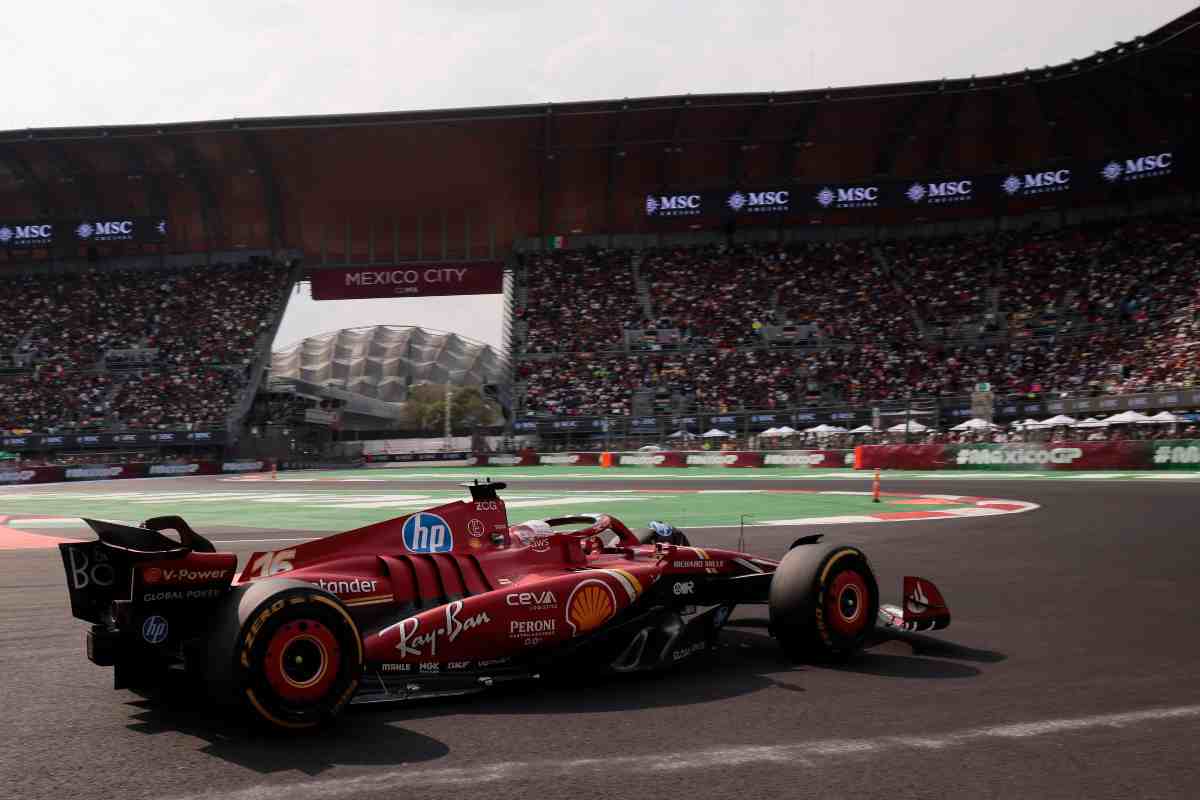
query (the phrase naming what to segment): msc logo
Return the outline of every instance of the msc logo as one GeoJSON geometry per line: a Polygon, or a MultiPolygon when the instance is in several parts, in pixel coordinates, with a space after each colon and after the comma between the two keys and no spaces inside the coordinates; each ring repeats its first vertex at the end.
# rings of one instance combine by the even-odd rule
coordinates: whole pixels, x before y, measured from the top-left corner
{"type": "Polygon", "coordinates": [[[702,200],[700,194],[678,194],[674,195],[646,195],[645,208],[647,216],[680,216],[697,215],[701,213],[702,200]]]}
{"type": "Polygon", "coordinates": [[[835,207],[839,208],[862,207],[878,206],[879,188],[874,186],[860,187],[836,188],[825,187],[814,197],[823,208],[835,207]]]}
{"type": "Polygon", "coordinates": [[[790,199],[790,190],[776,190],[774,191],[751,192],[745,193],[736,190],[727,198],[726,205],[735,212],[745,211],[749,213],[758,213],[788,210],[790,199]]]}
{"type": "Polygon", "coordinates": [[[85,240],[93,238],[106,240],[132,238],[134,223],[130,220],[114,220],[110,221],[83,222],[74,230],[79,238],[85,240]]]}
{"type": "Polygon", "coordinates": [[[1065,191],[1070,188],[1071,174],[1071,169],[1060,169],[1056,170],[1024,174],[1022,178],[1012,174],[1002,182],[1001,187],[1008,195],[1013,196],[1018,194],[1031,195],[1049,192],[1065,191]]]}
{"type": "Polygon", "coordinates": [[[905,193],[906,197],[913,203],[919,203],[927,199],[932,204],[958,203],[970,200],[973,193],[973,180],[960,180],[935,183],[913,183],[905,193]]]}
{"type": "Polygon", "coordinates": [[[49,242],[53,236],[53,224],[32,224],[30,225],[0,226],[0,244],[13,243],[17,244],[41,242],[49,242]]]}
{"type": "Polygon", "coordinates": [[[410,517],[403,525],[402,534],[405,546],[409,551],[417,553],[440,553],[452,551],[453,546],[453,538],[450,525],[439,515],[425,512],[420,512],[410,517]]]}
{"type": "Polygon", "coordinates": [[[1101,176],[1108,182],[1113,183],[1123,180],[1127,181],[1159,176],[1171,173],[1173,158],[1173,154],[1168,152],[1152,155],[1144,155],[1140,157],[1123,161],[1114,160],[1105,165],[1101,172],[1101,176]]]}

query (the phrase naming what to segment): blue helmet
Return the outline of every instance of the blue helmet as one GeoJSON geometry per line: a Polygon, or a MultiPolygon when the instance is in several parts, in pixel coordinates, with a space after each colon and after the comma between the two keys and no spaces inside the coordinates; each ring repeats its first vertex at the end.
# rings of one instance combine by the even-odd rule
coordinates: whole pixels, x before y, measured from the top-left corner
{"type": "Polygon", "coordinates": [[[676,528],[671,524],[659,521],[650,521],[649,526],[656,538],[667,539],[672,537],[676,532],[676,528]]]}

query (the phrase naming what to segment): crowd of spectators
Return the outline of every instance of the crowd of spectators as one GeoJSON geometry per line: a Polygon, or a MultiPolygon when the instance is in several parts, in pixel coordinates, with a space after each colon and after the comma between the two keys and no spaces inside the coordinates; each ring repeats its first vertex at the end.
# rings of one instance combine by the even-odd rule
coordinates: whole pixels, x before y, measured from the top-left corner
{"type": "Polygon", "coordinates": [[[523,339],[517,345],[527,353],[620,349],[624,342],[624,330],[639,324],[643,316],[630,266],[628,251],[587,249],[578,251],[562,250],[525,256],[524,272],[527,290],[525,303],[515,309],[514,318],[526,328],[523,339]]]}
{"type": "MultiPolygon", "coordinates": [[[[518,362],[518,382],[524,388],[527,412],[588,415],[630,413],[634,392],[670,393],[674,411],[768,409],[803,402],[869,404],[910,397],[965,396],[984,381],[998,394],[1031,397],[1089,396],[1200,387],[1200,218],[1178,219],[1143,219],[1051,231],[1011,232],[934,240],[743,245],[673,248],[603,256],[607,269],[617,268],[621,280],[591,281],[591,302],[602,308],[618,301],[635,307],[624,266],[636,256],[653,305],[653,327],[678,327],[684,336],[681,348],[672,352],[588,354],[598,349],[568,335],[556,343],[544,336],[539,353],[559,353],[518,362]],[[815,332],[803,348],[764,348],[763,327],[798,323],[815,332]]],[[[633,311],[620,322],[637,322],[633,311]]]]}
{"type": "Polygon", "coordinates": [[[247,369],[264,334],[274,327],[288,280],[289,267],[263,258],[241,263],[152,270],[94,268],[82,273],[30,274],[2,277],[5,291],[0,296],[0,351],[5,357],[5,375],[0,376],[0,430],[48,431],[121,428],[156,428],[221,425],[245,384],[247,369]],[[137,357],[117,359],[112,351],[132,353],[137,357]]]}

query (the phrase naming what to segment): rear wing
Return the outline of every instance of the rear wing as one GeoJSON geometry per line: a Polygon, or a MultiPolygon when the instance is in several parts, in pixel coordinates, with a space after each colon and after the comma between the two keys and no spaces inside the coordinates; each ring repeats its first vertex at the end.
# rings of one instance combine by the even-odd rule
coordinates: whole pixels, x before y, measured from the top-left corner
{"type": "Polygon", "coordinates": [[[211,596],[214,588],[223,593],[233,578],[237,559],[233,554],[217,553],[209,541],[195,532],[180,517],[159,517],[147,521],[142,527],[100,520],[84,519],[100,539],[96,541],[59,544],[73,616],[95,624],[113,624],[115,603],[172,599],[185,600],[211,596]],[[162,530],[176,530],[179,541],[164,535],[162,530]]]}

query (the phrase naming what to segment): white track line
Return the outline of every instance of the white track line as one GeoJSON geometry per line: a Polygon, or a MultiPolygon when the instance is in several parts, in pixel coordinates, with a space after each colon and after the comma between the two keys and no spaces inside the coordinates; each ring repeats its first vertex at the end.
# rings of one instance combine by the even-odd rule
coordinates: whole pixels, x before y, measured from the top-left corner
{"type": "Polygon", "coordinates": [[[401,786],[408,792],[418,787],[448,787],[524,780],[530,775],[578,780],[582,774],[638,775],[724,769],[770,763],[773,769],[814,770],[829,766],[832,761],[867,755],[877,758],[897,757],[906,765],[923,752],[960,748],[995,740],[1008,741],[1073,733],[1105,728],[1119,728],[1170,721],[1193,720],[1200,716],[1200,704],[1082,717],[1052,719],[952,731],[940,734],[924,732],[870,738],[814,740],[789,744],[731,746],[627,756],[605,756],[581,759],[486,762],[455,767],[421,768],[411,764],[400,769],[376,771],[356,777],[334,778],[275,785],[258,785],[239,790],[220,790],[176,797],[176,800],[205,800],[218,797],[230,800],[325,800],[394,791],[401,786]]]}

